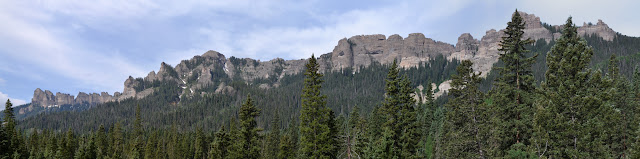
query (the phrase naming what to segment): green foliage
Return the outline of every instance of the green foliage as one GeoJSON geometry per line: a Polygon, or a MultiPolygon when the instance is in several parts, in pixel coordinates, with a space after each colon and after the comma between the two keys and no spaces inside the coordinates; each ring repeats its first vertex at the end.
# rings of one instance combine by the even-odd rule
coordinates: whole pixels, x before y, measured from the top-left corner
{"type": "MultiPolygon", "coordinates": [[[[536,59],[536,55],[532,56],[528,56],[529,50],[525,47],[535,42],[530,39],[523,39],[525,24],[524,20],[516,10],[505,31],[506,36],[502,37],[500,45],[499,51],[503,52],[499,58],[503,65],[502,67],[494,67],[494,69],[499,71],[497,79],[494,83],[494,87],[489,93],[489,98],[492,102],[487,104],[492,114],[493,135],[491,141],[497,145],[490,148],[490,156],[495,157],[502,157],[506,155],[508,150],[515,144],[521,144],[517,147],[525,147],[530,144],[529,139],[531,135],[533,109],[532,105],[535,98],[534,89],[535,91],[534,77],[531,68],[536,59]]],[[[518,151],[524,151],[523,148],[518,151]]]]}
{"type": "Polygon", "coordinates": [[[445,106],[447,110],[444,123],[444,130],[443,143],[441,152],[442,156],[457,158],[487,158],[487,153],[488,145],[487,141],[489,133],[487,129],[490,128],[489,124],[488,111],[483,101],[484,94],[478,88],[479,83],[481,82],[480,73],[475,73],[471,67],[473,62],[465,60],[457,68],[458,75],[452,75],[450,94],[455,98],[450,101],[445,106]]]}
{"type": "Polygon", "coordinates": [[[592,49],[577,35],[577,29],[569,17],[564,27],[563,35],[547,55],[547,64],[549,68],[546,73],[546,79],[542,85],[542,97],[535,102],[537,111],[534,117],[534,136],[532,146],[536,148],[537,155],[553,158],[576,158],[593,157],[600,158],[613,157],[610,151],[605,147],[610,146],[605,131],[606,120],[598,120],[603,119],[617,118],[617,115],[611,107],[603,105],[603,93],[607,87],[607,82],[602,79],[600,72],[593,73],[587,68],[593,53],[592,49]],[[588,132],[601,132],[604,134],[594,134],[588,132]]]}
{"type": "Polygon", "coordinates": [[[302,104],[300,112],[300,138],[299,157],[304,158],[329,158],[336,155],[335,153],[338,146],[334,145],[336,139],[335,136],[337,132],[332,131],[331,125],[335,125],[333,119],[333,111],[326,106],[326,96],[321,94],[320,90],[323,80],[321,79],[323,75],[318,72],[319,66],[317,63],[316,59],[313,55],[309,59],[306,67],[302,99],[302,104]]]}
{"type": "Polygon", "coordinates": [[[259,158],[261,149],[260,142],[259,142],[262,137],[259,133],[262,129],[257,127],[257,123],[255,118],[260,115],[260,109],[255,107],[252,100],[250,96],[248,95],[245,102],[240,109],[239,115],[240,117],[240,129],[235,144],[237,144],[239,148],[234,150],[238,152],[231,152],[234,154],[240,154],[235,157],[239,158],[250,159],[259,158]]]}

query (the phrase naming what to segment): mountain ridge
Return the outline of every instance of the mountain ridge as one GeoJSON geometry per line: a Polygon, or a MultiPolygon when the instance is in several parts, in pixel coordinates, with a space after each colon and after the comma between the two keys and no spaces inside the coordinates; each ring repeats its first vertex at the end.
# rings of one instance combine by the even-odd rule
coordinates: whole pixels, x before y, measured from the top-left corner
{"type": "MultiPolygon", "coordinates": [[[[260,88],[268,89],[279,86],[279,79],[286,75],[296,74],[304,70],[305,59],[293,60],[286,60],[278,58],[267,61],[263,61],[246,58],[226,57],[221,53],[210,50],[201,55],[182,61],[174,67],[162,62],[158,72],[152,71],[144,78],[134,78],[130,76],[125,80],[123,92],[115,92],[113,96],[105,92],[88,94],[80,91],[76,98],[71,95],[59,92],[55,95],[47,90],[36,89],[30,106],[20,110],[21,114],[35,107],[47,107],[85,103],[89,105],[93,105],[132,98],[140,99],[154,93],[153,83],[157,81],[174,83],[183,90],[180,97],[186,95],[233,92],[234,88],[229,86],[229,81],[224,79],[240,79],[247,82],[264,79],[271,79],[260,84],[260,88]]],[[[398,34],[394,34],[387,37],[381,34],[367,35],[358,35],[347,38],[340,39],[332,51],[318,56],[321,71],[338,71],[349,69],[357,70],[362,67],[367,67],[375,62],[386,64],[390,63],[394,60],[398,60],[401,67],[406,68],[414,67],[438,55],[444,55],[447,59],[470,60],[474,62],[474,70],[481,72],[489,72],[499,56],[498,45],[504,33],[500,30],[490,29],[480,40],[476,39],[469,33],[464,33],[458,37],[458,42],[454,45],[428,38],[420,33],[413,33],[404,38],[398,34]]],[[[536,40],[542,39],[548,42],[559,38],[560,33],[555,31],[561,30],[563,26],[545,26],[536,15],[520,12],[526,23],[524,37],[536,40]]],[[[586,23],[577,30],[581,36],[597,35],[607,41],[612,41],[618,34],[606,25],[601,19],[595,25],[586,23]]],[[[441,90],[447,90],[446,82],[437,87],[441,90]]]]}

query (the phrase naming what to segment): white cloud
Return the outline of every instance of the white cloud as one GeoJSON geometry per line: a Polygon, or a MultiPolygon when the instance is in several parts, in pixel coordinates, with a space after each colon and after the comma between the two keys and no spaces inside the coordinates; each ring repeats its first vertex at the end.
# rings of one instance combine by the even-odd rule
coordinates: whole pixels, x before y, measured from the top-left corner
{"type": "Polygon", "coordinates": [[[214,49],[224,54],[242,57],[248,57],[267,60],[277,57],[292,59],[308,58],[313,52],[317,55],[332,51],[338,40],[348,36],[368,34],[383,34],[387,35],[398,34],[405,37],[410,33],[421,32],[429,29],[429,25],[436,25],[437,21],[441,20],[467,6],[470,1],[440,1],[436,2],[417,2],[419,4],[399,3],[382,8],[378,8],[358,10],[353,10],[341,13],[336,13],[326,16],[318,16],[314,12],[308,13],[322,24],[318,26],[307,27],[293,26],[261,28],[243,31],[238,35],[233,35],[227,30],[218,28],[213,25],[209,28],[201,28],[201,33],[208,37],[206,41],[198,45],[197,48],[207,48],[214,49]]]}
{"type": "MultiPolygon", "coordinates": [[[[75,39],[75,34],[59,27],[46,25],[48,18],[40,15],[47,14],[45,12],[23,8],[25,9],[12,13],[0,11],[0,21],[4,21],[6,25],[0,25],[0,37],[0,51],[3,57],[19,62],[20,66],[29,66],[33,71],[22,71],[21,74],[40,74],[44,72],[53,72],[68,78],[80,81],[78,85],[84,87],[93,87],[98,90],[113,91],[117,91],[122,82],[121,80],[128,75],[144,75],[143,71],[137,66],[132,64],[131,60],[118,54],[117,51],[95,51],[84,47],[80,39],[75,39]]],[[[0,7],[1,10],[11,7],[0,7]]],[[[27,76],[38,76],[36,75],[24,75],[27,76]]]]}
{"type": "Polygon", "coordinates": [[[0,92],[0,101],[2,104],[1,110],[2,108],[3,110],[5,106],[4,105],[8,99],[10,100],[13,106],[13,107],[18,106],[24,104],[26,104],[26,101],[24,100],[12,98],[10,98],[8,94],[4,94],[3,92],[0,92]]]}

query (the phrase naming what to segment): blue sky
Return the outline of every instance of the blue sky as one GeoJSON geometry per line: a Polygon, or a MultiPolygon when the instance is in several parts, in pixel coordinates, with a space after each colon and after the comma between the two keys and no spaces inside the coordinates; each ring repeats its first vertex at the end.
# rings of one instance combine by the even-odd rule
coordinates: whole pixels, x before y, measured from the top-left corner
{"type": "Polygon", "coordinates": [[[341,38],[365,34],[398,34],[405,37],[410,33],[423,33],[429,38],[454,44],[461,33],[470,33],[477,39],[481,38],[488,29],[503,29],[515,9],[539,15],[544,23],[562,24],[570,14],[578,25],[584,22],[596,22],[601,19],[616,31],[632,36],[640,36],[640,20],[634,15],[640,15],[640,2],[634,0],[620,1],[575,1],[537,0],[527,1],[495,0],[399,1],[393,0],[371,1],[318,0],[314,1],[284,0],[268,0],[254,1],[236,0],[226,1],[192,0],[174,1],[100,0],[94,1],[72,0],[54,0],[24,1],[0,0],[0,99],[3,103],[9,97],[16,105],[31,101],[34,89],[38,88],[75,95],[79,92],[109,92],[122,91],[124,81],[128,76],[142,77],[152,70],[158,71],[161,61],[174,65],[181,61],[211,50],[219,51],[227,56],[246,57],[263,60],[279,57],[286,59],[306,58],[313,53],[320,54],[330,52],[341,38]]]}

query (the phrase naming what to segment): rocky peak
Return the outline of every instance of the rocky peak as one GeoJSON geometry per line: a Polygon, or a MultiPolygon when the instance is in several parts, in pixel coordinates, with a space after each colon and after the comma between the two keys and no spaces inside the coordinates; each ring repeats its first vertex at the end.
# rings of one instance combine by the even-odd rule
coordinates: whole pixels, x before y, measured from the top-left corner
{"type": "Polygon", "coordinates": [[[535,16],[534,14],[530,14],[523,12],[519,12],[520,14],[523,18],[525,22],[524,37],[527,38],[531,38],[532,40],[536,40],[543,39],[547,42],[550,42],[553,38],[553,34],[547,29],[542,26],[542,21],[541,23],[540,17],[535,16]]]}
{"type": "Polygon", "coordinates": [[[543,28],[542,25],[540,18],[540,17],[535,16],[535,14],[530,14],[523,12],[519,11],[518,13],[519,13],[525,22],[525,27],[526,29],[530,29],[543,28]]]}
{"type": "Polygon", "coordinates": [[[473,38],[473,36],[469,33],[463,33],[458,39],[458,40],[455,47],[456,51],[469,50],[473,50],[473,51],[477,50],[479,45],[479,41],[473,38]]]}
{"type": "Polygon", "coordinates": [[[216,51],[210,50],[208,51],[201,56],[207,58],[221,59],[225,59],[225,56],[222,54],[216,51]]]}
{"type": "Polygon", "coordinates": [[[32,104],[43,106],[55,105],[55,97],[49,90],[43,91],[39,88],[38,88],[34,91],[34,95],[32,99],[32,104]]]}
{"type": "Polygon", "coordinates": [[[578,28],[578,34],[582,36],[587,36],[594,35],[599,36],[605,40],[609,41],[613,41],[613,40],[616,36],[616,32],[610,28],[607,24],[605,24],[602,20],[598,19],[598,22],[594,25],[590,25],[586,23],[582,24],[584,25],[578,28]]]}

